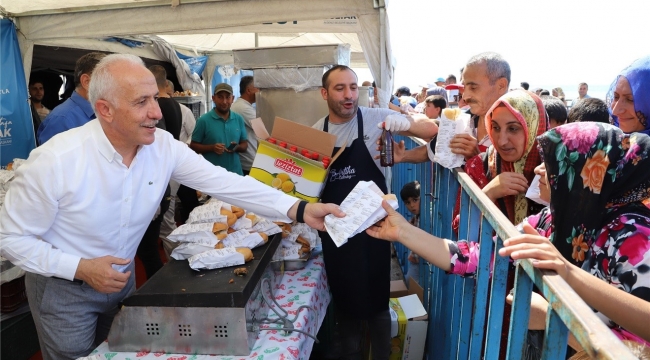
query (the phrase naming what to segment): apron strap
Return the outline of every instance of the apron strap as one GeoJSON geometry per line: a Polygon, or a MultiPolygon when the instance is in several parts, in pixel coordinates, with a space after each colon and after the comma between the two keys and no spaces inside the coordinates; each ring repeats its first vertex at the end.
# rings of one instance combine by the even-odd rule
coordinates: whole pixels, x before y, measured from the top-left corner
{"type": "MultiPolygon", "coordinates": [[[[363,140],[364,133],[363,128],[363,118],[362,113],[358,108],[356,116],[357,116],[358,134],[358,138],[362,139],[363,140]]],[[[324,132],[328,132],[329,116],[330,115],[327,115],[324,121],[323,130],[324,132]]]]}

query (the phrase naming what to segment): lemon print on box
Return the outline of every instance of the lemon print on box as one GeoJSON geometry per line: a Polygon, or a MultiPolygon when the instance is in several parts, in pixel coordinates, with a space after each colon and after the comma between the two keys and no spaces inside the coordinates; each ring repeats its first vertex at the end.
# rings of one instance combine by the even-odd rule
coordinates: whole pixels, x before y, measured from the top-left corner
{"type": "Polygon", "coordinates": [[[273,174],[274,178],[271,183],[271,185],[273,188],[281,190],[286,193],[290,193],[295,194],[295,182],[290,178],[288,174],[284,173],[277,173],[273,174]]]}

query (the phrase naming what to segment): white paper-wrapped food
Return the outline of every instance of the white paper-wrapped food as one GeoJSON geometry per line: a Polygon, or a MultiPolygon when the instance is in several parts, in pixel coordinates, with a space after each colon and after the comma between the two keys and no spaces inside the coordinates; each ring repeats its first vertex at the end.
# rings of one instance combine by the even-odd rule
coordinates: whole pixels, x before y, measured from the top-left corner
{"type": "Polygon", "coordinates": [[[174,230],[167,238],[168,239],[175,242],[188,242],[200,244],[207,246],[214,247],[218,241],[217,236],[213,233],[214,225],[213,223],[200,223],[198,224],[184,224],[174,230]]]}
{"type": "Polygon", "coordinates": [[[215,249],[200,253],[189,258],[189,264],[191,268],[195,270],[206,269],[214,269],[245,264],[245,258],[241,253],[237,252],[235,248],[225,248],[221,249],[215,249]]]}
{"type": "Polygon", "coordinates": [[[226,223],[228,218],[224,215],[221,215],[222,201],[212,201],[208,203],[197,207],[193,209],[188,218],[186,224],[204,223],[226,223]]]}
{"type": "Polygon", "coordinates": [[[455,135],[462,134],[471,134],[471,129],[469,125],[470,115],[457,108],[452,109],[444,109],[441,115],[439,124],[435,150],[434,161],[444,167],[450,169],[462,166],[465,160],[463,156],[452,152],[450,146],[450,142],[455,135]]]}
{"type": "Polygon", "coordinates": [[[267,219],[262,218],[257,224],[253,226],[252,230],[257,232],[261,232],[265,233],[270,236],[281,232],[282,231],[280,227],[278,225],[267,219]]]}
{"type": "Polygon", "coordinates": [[[245,230],[240,230],[227,235],[227,237],[220,241],[216,246],[217,248],[230,247],[242,247],[252,249],[261,245],[265,243],[264,239],[260,233],[251,233],[247,230],[243,229],[245,230]]]}
{"type": "Polygon", "coordinates": [[[170,255],[173,258],[177,260],[186,260],[195,255],[208,251],[215,249],[209,246],[193,243],[182,243],[175,248],[170,255]]]}

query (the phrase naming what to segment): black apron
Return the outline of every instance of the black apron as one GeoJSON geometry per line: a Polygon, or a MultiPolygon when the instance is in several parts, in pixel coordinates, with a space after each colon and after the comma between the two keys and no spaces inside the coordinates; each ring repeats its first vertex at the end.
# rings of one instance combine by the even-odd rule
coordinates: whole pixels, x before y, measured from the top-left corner
{"type": "MultiPolygon", "coordinates": [[[[337,247],[327,232],[318,232],[322,240],[326,273],[337,311],[342,311],[352,318],[363,319],[371,318],[379,312],[387,310],[390,291],[390,242],[369,237],[364,231],[348,240],[343,246],[337,247]]],[[[374,181],[383,192],[387,193],[385,176],[377,167],[364,142],[363,122],[362,113],[357,110],[358,136],[349,147],[344,150],[332,165],[321,198],[322,202],[340,204],[356,185],[360,181],[374,181]]],[[[325,120],[323,131],[328,132],[329,115],[325,120]]],[[[337,146],[332,155],[340,150],[337,146]]]]}

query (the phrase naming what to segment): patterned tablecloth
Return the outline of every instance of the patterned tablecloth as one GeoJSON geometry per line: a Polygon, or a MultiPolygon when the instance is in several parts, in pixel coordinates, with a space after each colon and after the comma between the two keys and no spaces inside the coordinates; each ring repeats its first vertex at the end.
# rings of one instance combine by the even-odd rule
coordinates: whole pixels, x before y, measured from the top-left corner
{"type": "MultiPolygon", "coordinates": [[[[285,272],[281,283],[277,285],[274,294],[277,301],[289,314],[289,318],[295,317],[297,309],[304,304],[317,309],[317,314],[310,310],[304,308],[300,310],[300,315],[294,324],[295,328],[307,331],[311,334],[316,334],[324,319],[330,298],[322,255],[318,255],[309,261],[303,270],[285,272]]],[[[250,355],[243,356],[190,355],[140,352],[142,353],[114,352],[109,351],[108,343],[104,342],[87,357],[80,358],[77,360],[138,360],[142,359],[171,360],[212,360],[275,359],[308,359],[315,341],[304,334],[295,332],[288,335],[281,331],[274,330],[260,331],[260,333],[250,355]]],[[[273,311],[269,311],[269,318],[277,318],[273,311]]]]}

